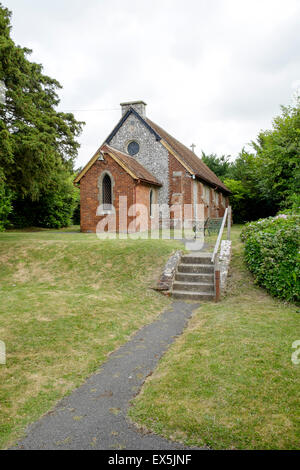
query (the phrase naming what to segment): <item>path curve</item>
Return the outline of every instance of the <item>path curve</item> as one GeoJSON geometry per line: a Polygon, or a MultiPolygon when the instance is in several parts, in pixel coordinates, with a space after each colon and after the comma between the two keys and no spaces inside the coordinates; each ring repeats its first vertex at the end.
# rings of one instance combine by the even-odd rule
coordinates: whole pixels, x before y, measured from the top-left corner
{"type": "Polygon", "coordinates": [[[144,327],[135,334],[132,339],[109,356],[108,360],[102,365],[100,370],[89,378],[83,385],[59,402],[54,409],[28,428],[26,437],[13,448],[26,449],[58,449],[145,450],[168,450],[185,449],[184,445],[168,441],[154,434],[142,434],[126,419],[129,403],[141,388],[146,378],[155,368],[159,360],[174,340],[183,330],[192,313],[200,305],[181,302],[175,302],[152,323],[144,327]]]}

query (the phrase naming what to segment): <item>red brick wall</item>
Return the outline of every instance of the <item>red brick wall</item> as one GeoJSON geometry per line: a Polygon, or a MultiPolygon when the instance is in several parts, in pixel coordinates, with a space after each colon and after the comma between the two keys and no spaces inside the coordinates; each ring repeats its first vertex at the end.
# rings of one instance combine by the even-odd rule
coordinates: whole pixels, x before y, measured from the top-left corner
{"type": "MultiPolygon", "coordinates": [[[[148,210],[148,215],[140,214],[140,229],[142,229],[148,221],[148,227],[150,227],[150,194],[151,186],[144,184],[137,184],[135,180],[107,154],[105,154],[105,161],[96,161],[83,177],[80,182],[81,206],[81,232],[95,232],[98,222],[107,216],[97,216],[96,214],[99,203],[99,193],[98,182],[99,178],[104,171],[108,171],[112,176],[114,181],[113,190],[113,202],[116,212],[116,217],[117,231],[119,226],[119,200],[120,196],[127,196],[127,205],[128,209],[134,204],[144,204],[148,210]]],[[[169,154],[169,172],[170,176],[169,189],[169,205],[180,205],[183,211],[184,204],[190,204],[193,208],[193,186],[194,180],[186,175],[186,170],[182,164],[171,154],[169,154]]],[[[205,218],[209,217],[222,217],[227,206],[228,208],[228,197],[224,198],[222,205],[219,198],[213,203],[213,190],[211,187],[210,192],[210,201],[209,208],[205,207],[204,214],[205,218]]],[[[203,187],[202,183],[198,182],[198,204],[206,203],[203,199],[203,187]]],[[[126,218],[124,227],[127,231],[129,225],[134,219],[134,213],[131,216],[126,218]]],[[[192,212],[184,214],[187,219],[192,218],[192,212]]],[[[130,228],[139,229],[133,223],[130,228]]],[[[173,218],[172,212],[170,217],[173,218]]],[[[155,192],[157,188],[153,188],[155,192]]]]}
{"type": "Polygon", "coordinates": [[[136,231],[144,231],[150,228],[150,193],[151,187],[143,184],[136,185],[136,203],[137,205],[141,204],[147,208],[147,213],[137,207],[136,231]]]}
{"type": "MultiPolygon", "coordinates": [[[[183,166],[173,155],[169,153],[169,170],[170,178],[169,201],[170,205],[177,205],[191,204],[193,207],[193,179],[186,176],[186,170],[183,166]],[[177,175],[181,171],[181,176],[177,175]]],[[[204,204],[204,218],[211,217],[215,218],[219,217],[223,217],[226,207],[228,207],[229,201],[228,197],[223,196],[221,201],[220,193],[217,191],[214,198],[215,189],[209,187],[209,205],[204,199],[204,188],[202,183],[198,181],[198,204],[204,204]]],[[[192,216],[188,215],[188,219],[192,216]]],[[[170,218],[173,218],[172,213],[170,218]]]]}
{"type": "Polygon", "coordinates": [[[224,216],[226,203],[225,198],[220,192],[219,195],[219,217],[223,217],[224,216]]]}
{"type": "MultiPolygon", "coordinates": [[[[116,210],[116,216],[117,228],[119,225],[119,196],[127,196],[127,200],[128,208],[135,203],[136,191],[136,184],[132,177],[115,162],[107,153],[105,156],[105,161],[96,161],[83,177],[80,182],[81,212],[81,231],[86,232],[90,231],[95,233],[98,222],[106,216],[97,216],[96,214],[99,203],[99,197],[98,180],[103,171],[107,171],[111,174],[114,180],[113,192],[114,204],[113,204],[116,210]]],[[[130,221],[132,218],[127,219],[127,226],[130,221]]]]}
{"type": "Polygon", "coordinates": [[[203,215],[204,219],[207,219],[209,215],[209,204],[205,201],[204,196],[204,188],[203,183],[199,182],[198,183],[198,204],[200,204],[204,206],[203,211],[203,215]]]}
{"type": "MultiPolygon", "coordinates": [[[[98,223],[106,217],[106,215],[98,216],[96,215],[99,204],[99,194],[98,181],[103,172],[107,171],[113,176],[113,205],[116,211],[116,226],[117,232],[119,231],[120,213],[120,196],[127,196],[127,204],[126,217],[123,219],[125,223],[121,228],[121,232],[127,231],[129,227],[132,232],[139,231],[150,227],[150,194],[151,186],[146,184],[138,183],[121,167],[112,159],[109,155],[105,154],[105,161],[96,161],[81,180],[80,184],[81,206],[81,232],[95,232],[98,223]],[[129,217],[128,211],[133,204],[141,204],[147,207],[147,212],[138,209],[138,214],[133,209],[129,217]],[[139,220],[135,220],[135,216],[138,216],[139,220]]],[[[154,192],[157,188],[153,188],[154,192]]]]}
{"type": "MultiPolygon", "coordinates": [[[[169,188],[169,205],[179,205],[183,208],[184,204],[193,204],[193,180],[186,175],[186,170],[182,164],[171,154],[169,152],[169,173],[170,177],[169,188]],[[180,176],[174,175],[174,172],[178,173],[181,172],[180,176]]],[[[191,218],[191,214],[185,213],[186,218],[191,218]]],[[[171,212],[171,218],[173,218],[173,214],[171,212]]]]}

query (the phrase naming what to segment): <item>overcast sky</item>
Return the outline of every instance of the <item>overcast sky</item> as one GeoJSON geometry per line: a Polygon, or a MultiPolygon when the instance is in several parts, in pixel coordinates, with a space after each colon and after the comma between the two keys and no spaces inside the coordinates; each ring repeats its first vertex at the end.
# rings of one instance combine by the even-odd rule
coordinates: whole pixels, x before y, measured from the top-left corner
{"type": "Polygon", "coordinates": [[[280,112],[280,104],[290,104],[293,92],[300,82],[300,0],[53,0],[0,0],[12,13],[12,36],[17,44],[33,49],[32,60],[43,64],[45,73],[55,78],[62,84],[60,110],[73,110],[77,119],[86,121],[86,125],[80,139],[81,145],[77,166],[84,165],[111,131],[120,118],[119,102],[142,99],[147,103],[147,116],[188,146],[196,144],[196,154],[200,152],[237,155],[242,147],[255,138],[260,130],[269,128],[274,116],[280,112]]]}

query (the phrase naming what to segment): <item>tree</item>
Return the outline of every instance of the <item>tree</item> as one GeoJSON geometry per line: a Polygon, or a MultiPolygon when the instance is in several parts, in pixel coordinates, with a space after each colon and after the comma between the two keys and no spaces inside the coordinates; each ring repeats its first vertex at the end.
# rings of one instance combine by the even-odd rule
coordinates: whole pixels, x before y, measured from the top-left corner
{"type": "Polygon", "coordinates": [[[37,201],[54,191],[60,192],[69,176],[73,171],[73,164],[78,152],[79,144],[76,139],[80,134],[83,123],[75,120],[73,114],[59,112],[55,109],[60,102],[56,91],[62,87],[57,81],[43,74],[41,65],[28,61],[31,50],[16,46],[10,36],[10,12],[0,4],[0,81],[1,85],[0,114],[0,166],[3,171],[8,188],[14,192],[14,201],[37,201]],[[56,186],[52,185],[54,180],[59,181],[56,186]]]}
{"type": "Polygon", "coordinates": [[[256,159],[257,179],[259,191],[264,195],[264,198],[272,202],[276,207],[283,207],[290,204],[288,202],[293,200],[295,194],[299,196],[300,188],[300,98],[297,98],[295,106],[281,106],[282,114],[273,120],[273,130],[264,131],[259,134],[256,142],[251,142],[256,154],[256,159]]]}
{"type": "Polygon", "coordinates": [[[298,98],[294,106],[283,106],[281,115],[276,117],[273,122],[273,129],[260,132],[256,141],[251,142],[251,151],[242,150],[236,160],[230,164],[224,157],[219,158],[214,154],[206,156],[203,152],[203,160],[224,182],[232,192],[231,200],[235,222],[244,222],[274,215],[281,209],[290,209],[294,212],[299,211],[300,199],[300,98],[298,98]]]}
{"type": "Polygon", "coordinates": [[[250,153],[242,149],[239,155],[232,165],[230,172],[230,177],[224,180],[225,185],[232,191],[231,204],[233,208],[234,218],[234,222],[242,223],[276,214],[278,207],[274,205],[272,201],[266,197],[260,190],[259,183],[261,177],[258,171],[257,164],[257,159],[255,153],[250,153]]]}
{"type": "Polygon", "coordinates": [[[8,222],[8,217],[12,210],[12,202],[11,204],[13,194],[12,193],[6,185],[5,181],[2,173],[0,169],[0,231],[4,230],[8,222]]]}
{"type": "Polygon", "coordinates": [[[201,159],[223,182],[224,178],[229,177],[230,172],[232,164],[230,161],[230,155],[227,156],[223,155],[219,158],[216,154],[212,154],[206,155],[204,151],[202,151],[202,155],[201,159]]]}
{"type": "Polygon", "coordinates": [[[234,162],[229,161],[229,156],[224,156],[219,157],[215,154],[206,155],[202,151],[202,159],[207,165],[224,183],[232,193],[230,197],[230,201],[233,211],[234,222],[241,223],[262,217],[266,214],[265,210],[265,206],[258,203],[261,197],[257,190],[257,186],[255,176],[255,156],[247,153],[244,148],[234,162]]]}

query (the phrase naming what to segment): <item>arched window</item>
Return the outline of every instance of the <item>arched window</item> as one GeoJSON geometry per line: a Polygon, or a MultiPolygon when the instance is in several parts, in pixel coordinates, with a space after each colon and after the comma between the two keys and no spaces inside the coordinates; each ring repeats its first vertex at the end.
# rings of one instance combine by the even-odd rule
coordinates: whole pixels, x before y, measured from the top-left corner
{"type": "Polygon", "coordinates": [[[110,177],[107,173],[105,175],[102,182],[102,202],[104,210],[109,210],[111,209],[112,201],[112,182],[110,177]]]}
{"type": "Polygon", "coordinates": [[[153,202],[153,191],[151,188],[150,193],[150,217],[154,216],[153,215],[153,206],[152,208],[153,202]]]}

